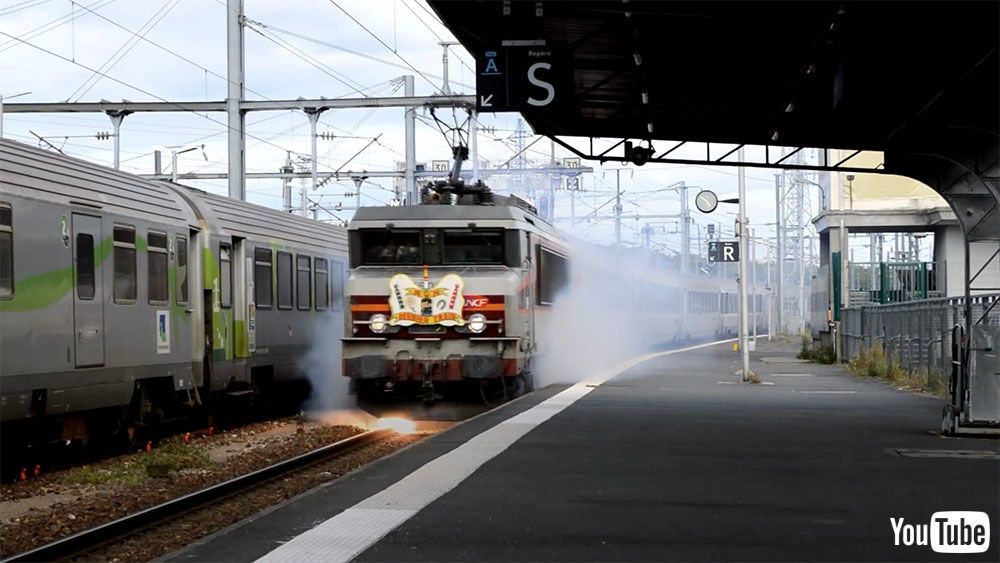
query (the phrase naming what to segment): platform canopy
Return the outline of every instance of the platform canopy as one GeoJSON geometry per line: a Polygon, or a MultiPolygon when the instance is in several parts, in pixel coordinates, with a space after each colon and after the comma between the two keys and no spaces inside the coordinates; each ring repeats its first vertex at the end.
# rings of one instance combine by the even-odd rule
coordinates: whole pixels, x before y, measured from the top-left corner
{"type": "Polygon", "coordinates": [[[477,61],[477,95],[481,112],[502,109],[521,112],[537,134],[559,137],[571,136],[663,140],[877,150],[885,152],[885,171],[912,176],[937,189],[953,204],[970,236],[1000,237],[1000,193],[997,186],[1000,128],[1000,2],[747,2],[539,1],[497,0],[468,1],[430,0],[431,7],[477,61]]]}

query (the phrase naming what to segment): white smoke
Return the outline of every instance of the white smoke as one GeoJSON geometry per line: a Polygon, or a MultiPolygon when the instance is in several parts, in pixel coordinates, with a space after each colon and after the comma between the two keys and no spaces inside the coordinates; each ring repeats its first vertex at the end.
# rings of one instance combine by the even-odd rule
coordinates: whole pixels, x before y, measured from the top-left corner
{"type": "Polygon", "coordinates": [[[350,312],[327,311],[316,315],[313,322],[312,341],[308,352],[299,363],[299,368],[307,377],[311,385],[311,394],[305,405],[305,410],[308,416],[328,424],[369,427],[375,417],[357,408],[355,396],[350,394],[350,380],[342,375],[342,357],[343,315],[350,312]]]}
{"type": "Polygon", "coordinates": [[[541,314],[548,313],[548,318],[538,325],[540,355],[535,369],[535,387],[539,388],[552,384],[569,384],[581,381],[592,375],[646,351],[657,341],[658,326],[645,326],[637,314],[633,302],[633,282],[639,275],[648,275],[655,267],[639,257],[626,257],[586,243],[575,242],[571,253],[569,286],[558,296],[555,306],[541,314]]]}

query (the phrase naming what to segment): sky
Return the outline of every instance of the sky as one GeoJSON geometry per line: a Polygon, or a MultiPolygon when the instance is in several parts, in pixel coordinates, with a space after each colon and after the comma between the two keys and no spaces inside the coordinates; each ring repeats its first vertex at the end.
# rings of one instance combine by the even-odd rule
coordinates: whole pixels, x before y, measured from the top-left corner
{"type": "MultiPolygon", "coordinates": [[[[0,94],[32,93],[7,102],[217,100],[226,98],[226,9],[225,0],[0,0],[0,94]]],[[[292,99],[403,95],[399,76],[415,73],[416,95],[434,95],[442,86],[442,42],[455,40],[422,0],[245,0],[245,55],[247,99],[292,99]]],[[[625,214],[672,214],[681,208],[677,191],[662,189],[678,182],[713,190],[723,199],[737,194],[737,168],[656,164],[623,167],[584,161],[596,171],[585,176],[575,212],[581,216],[613,198],[620,179],[625,214]]],[[[153,173],[153,150],[164,150],[163,169],[169,168],[171,148],[205,144],[203,149],[179,155],[179,172],[226,172],[225,113],[140,113],[127,116],[121,130],[121,169],[136,173],[153,173]]],[[[321,115],[318,131],[329,135],[319,140],[319,170],[391,170],[405,157],[403,109],[330,110],[321,115]]],[[[39,146],[39,135],[67,154],[110,166],[113,162],[112,141],[95,138],[97,133],[112,131],[108,117],[98,114],[8,114],[4,116],[5,137],[39,146]]],[[[295,162],[310,154],[309,122],[301,111],[253,112],[247,116],[247,172],[277,172],[291,150],[295,162]]],[[[748,216],[759,237],[773,236],[775,205],[773,169],[747,169],[748,216]]],[[[496,166],[515,155],[513,136],[518,114],[480,114],[479,157],[496,166]]],[[[424,110],[418,111],[416,162],[450,159],[450,146],[424,110]]],[[[454,93],[474,94],[474,58],[459,45],[450,49],[450,87],[454,93]]],[[[352,181],[330,182],[309,196],[328,209],[354,205],[352,181]]],[[[247,200],[266,206],[281,208],[281,180],[247,180],[247,200]]],[[[697,187],[689,190],[692,215],[704,234],[708,222],[720,223],[731,232],[737,206],[723,205],[709,217],[693,209],[697,187]]],[[[385,205],[393,196],[392,179],[366,181],[362,189],[363,205],[385,205]]],[[[574,233],[602,244],[614,241],[614,222],[607,220],[575,225],[574,233]]],[[[675,252],[680,243],[674,224],[661,225],[653,240],[653,246],[675,252]]],[[[644,220],[623,220],[623,243],[640,245],[644,220]]],[[[552,150],[550,140],[542,139],[525,152],[529,161],[547,162],[552,150]]],[[[225,180],[183,182],[215,193],[226,193],[225,180]]],[[[564,195],[557,198],[556,216],[569,216],[570,200],[564,195]]],[[[809,192],[814,213],[818,208],[818,189],[809,192]]],[[[556,159],[574,156],[556,146],[556,159]]],[[[334,213],[338,219],[350,219],[350,211],[334,213]]],[[[452,110],[439,110],[439,116],[452,119],[452,110]]],[[[599,215],[610,215],[611,206],[605,206],[599,215]]]]}

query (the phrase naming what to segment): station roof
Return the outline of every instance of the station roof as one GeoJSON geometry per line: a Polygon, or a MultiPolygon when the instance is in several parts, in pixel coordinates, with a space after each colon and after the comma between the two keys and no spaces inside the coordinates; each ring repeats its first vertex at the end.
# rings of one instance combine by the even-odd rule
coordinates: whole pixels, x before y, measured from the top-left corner
{"type": "Polygon", "coordinates": [[[505,0],[455,1],[429,0],[444,23],[475,57],[507,40],[545,40],[547,46],[563,53],[572,69],[572,96],[544,112],[522,111],[536,134],[700,141],[881,150],[904,136],[917,119],[930,119],[976,123],[996,132],[998,117],[997,55],[999,2],[699,2],[605,1],[570,2],[505,0]],[[648,104],[642,103],[642,91],[648,92],[648,104]],[[961,96],[948,96],[955,89],[962,89],[961,96]]]}
{"type": "MultiPolygon", "coordinates": [[[[938,191],[955,210],[969,240],[1000,240],[1000,2],[827,2],[688,2],[617,0],[568,1],[488,0],[468,1],[428,0],[443,22],[477,60],[477,95],[488,81],[494,93],[500,77],[487,75],[489,53],[503,52],[509,61],[526,55],[515,49],[528,43],[551,51],[550,71],[561,91],[543,108],[522,104],[507,110],[521,112],[537,134],[558,137],[601,137],[622,140],[695,142],[884,151],[882,171],[916,178],[938,191]]],[[[538,87],[521,73],[508,72],[503,78],[508,103],[514,89],[538,87]]]]}

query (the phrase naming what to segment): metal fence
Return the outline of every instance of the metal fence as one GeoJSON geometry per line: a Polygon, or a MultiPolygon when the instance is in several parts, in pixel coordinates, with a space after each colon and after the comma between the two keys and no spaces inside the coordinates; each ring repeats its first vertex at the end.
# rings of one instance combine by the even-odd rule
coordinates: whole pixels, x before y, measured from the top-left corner
{"type": "MultiPolygon", "coordinates": [[[[941,298],[890,304],[868,304],[849,307],[842,310],[841,329],[842,358],[847,361],[854,359],[866,347],[881,344],[888,358],[896,357],[904,368],[911,370],[923,368],[936,370],[945,376],[951,372],[953,328],[957,325],[965,327],[965,298],[958,298],[941,298]]],[[[972,296],[972,322],[988,325],[1000,325],[1000,293],[972,296]]]]}
{"type": "Polygon", "coordinates": [[[856,306],[871,303],[895,303],[936,298],[945,296],[946,282],[945,262],[850,262],[849,266],[848,279],[849,305],[856,306]]]}

